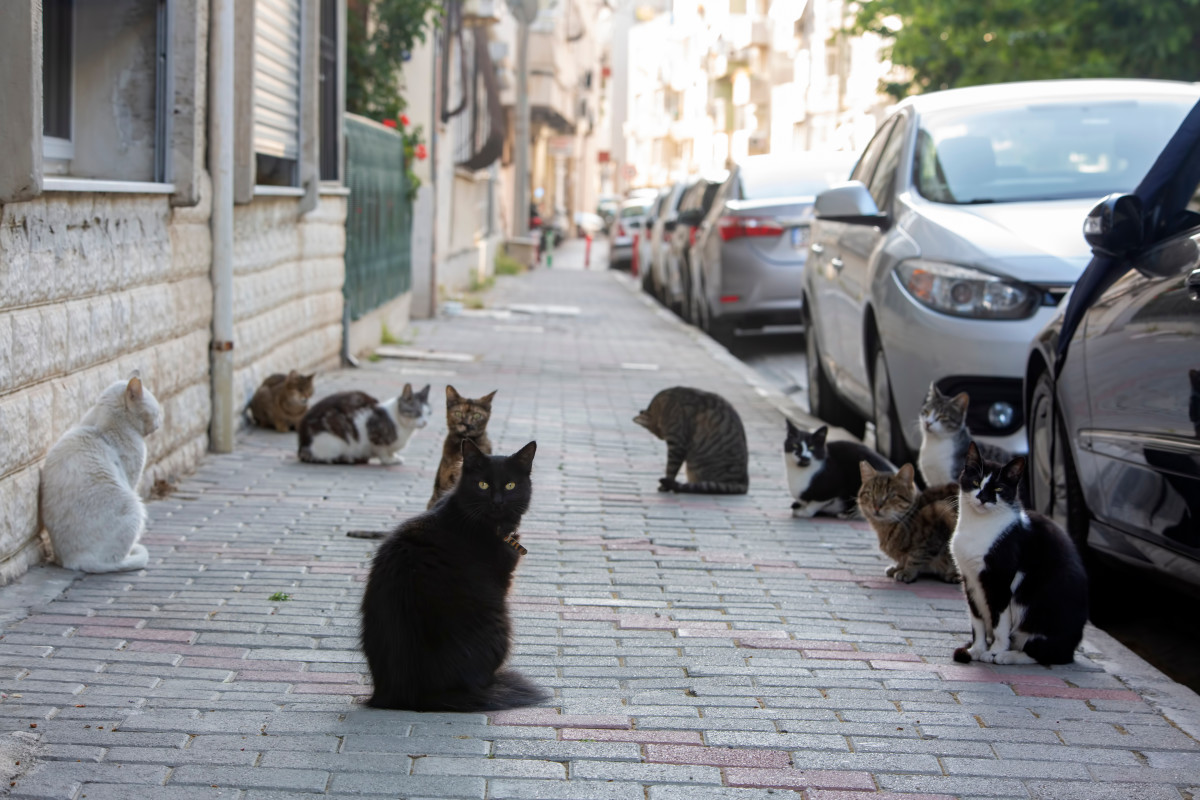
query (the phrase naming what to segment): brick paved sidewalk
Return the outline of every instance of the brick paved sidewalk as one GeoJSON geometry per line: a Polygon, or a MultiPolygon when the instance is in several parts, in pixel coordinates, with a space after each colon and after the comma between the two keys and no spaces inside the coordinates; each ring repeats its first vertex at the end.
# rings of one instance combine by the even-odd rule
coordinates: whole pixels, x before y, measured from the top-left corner
{"type": "Polygon", "coordinates": [[[905,587],[883,577],[884,560],[863,523],[792,520],[781,465],[782,399],[753,384],[731,356],[651,307],[615,274],[554,269],[499,281],[490,304],[558,304],[555,312],[472,314],[417,324],[416,346],[479,355],[475,362],[384,360],[319,378],[318,394],[353,386],[387,396],[407,381],[432,383],[437,421],[410,442],[404,466],[324,467],[296,462],[294,436],[256,430],[241,436],[236,454],[212,457],[172,495],[149,505],[151,566],[141,573],[89,577],[45,567],[0,594],[0,764],[1,785],[16,797],[109,799],[376,797],[664,800],[793,796],[816,800],[908,797],[1187,798],[1200,786],[1200,745],[1189,735],[1199,702],[1093,631],[1077,664],[1053,669],[955,665],[950,653],[969,636],[960,590],[927,580],[905,587]],[[513,606],[518,630],[514,664],[556,694],[544,707],[487,715],[418,714],[371,710],[355,702],[370,691],[356,642],[358,598],[374,542],[344,537],[346,530],[383,528],[425,508],[444,431],[442,392],[447,381],[469,397],[499,389],[489,432],[501,453],[537,438],[534,503],[521,535],[530,552],[519,569],[513,606]],[[666,448],[630,420],[659,388],[682,383],[718,391],[740,408],[751,445],[751,493],[736,497],[662,495],[655,491],[666,448]]]}

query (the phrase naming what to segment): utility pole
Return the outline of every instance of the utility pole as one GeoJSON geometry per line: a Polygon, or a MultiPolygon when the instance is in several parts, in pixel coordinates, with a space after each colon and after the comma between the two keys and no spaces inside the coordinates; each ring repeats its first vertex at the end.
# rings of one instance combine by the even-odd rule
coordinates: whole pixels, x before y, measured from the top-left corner
{"type": "Polygon", "coordinates": [[[514,148],[514,208],[515,236],[523,237],[528,235],[529,230],[530,134],[530,110],[528,94],[528,48],[530,28],[538,13],[538,0],[508,0],[509,6],[518,23],[516,65],[516,110],[514,148]]]}

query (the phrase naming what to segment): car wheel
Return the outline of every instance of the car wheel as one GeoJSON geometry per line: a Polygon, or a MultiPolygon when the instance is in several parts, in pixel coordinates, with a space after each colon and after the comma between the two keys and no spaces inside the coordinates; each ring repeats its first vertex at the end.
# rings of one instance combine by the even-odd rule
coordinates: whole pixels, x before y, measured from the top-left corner
{"type": "Polygon", "coordinates": [[[883,348],[879,347],[875,352],[872,380],[873,384],[873,419],[875,427],[876,450],[898,466],[910,460],[907,445],[904,440],[901,426],[894,403],[883,348]]]}
{"type": "Polygon", "coordinates": [[[830,424],[843,427],[859,438],[864,435],[864,421],[847,406],[837,395],[822,366],[820,350],[815,329],[808,314],[805,314],[805,342],[807,379],[808,383],[807,392],[810,414],[830,424]]]}
{"type": "Polygon", "coordinates": [[[1086,551],[1086,543],[1088,528],[1088,513],[1071,454],[1066,430],[1062,418],[1054,412],[1054,382],[1049,372],[1044,371],[1038,376],[1030,402],[1029,431],[1029,467],[1028,475],[1031,505],[1033,509],[1052,519],[1066,531],[1082,553],[1086,551]]]}

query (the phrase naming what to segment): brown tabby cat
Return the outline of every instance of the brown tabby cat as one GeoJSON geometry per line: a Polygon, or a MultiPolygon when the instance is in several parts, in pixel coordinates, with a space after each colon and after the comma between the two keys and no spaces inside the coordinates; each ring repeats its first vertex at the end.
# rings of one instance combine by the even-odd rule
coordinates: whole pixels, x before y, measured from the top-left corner
{"type": "Polygon", "coordinates": [[[286,375],[279,373],[268,376],[256,391],[251,401],[249,409],[251,418],[257,425],[283,432],[294,429],[307,411],[307,401],[313,395],[315,374],[301,375],[296,370],[292,370],[286,375]]]}
{"type": "Polygon", "coordinates": [[[915,472],[912,464],[906,464],[895,474],[879,472],[865,461],[860,463],[862,486],[858,495],[859,510],[875,530],[882,552],[896,562],[887,568],[886,575],[909,584],[922,575],[932,575],[948,582],[959,582],[961,578],[949,549],[949,542],[957,523],[958,483],[949,483],[919,491],[914,483],[915,472]]]}
{"type": "Polygon", "coordinates": [[[655,396],[647,409],[640,411],[633,421],[667,443],[668,456],[665,476],[659,480],[659,491],[673,491],[683,493],[740,494],[748,492],[748,447],[742,420],[731,404],[716,394],[688,387],[674,387],[661,391],[655,396]],[[681,465],[686,462],[687,484],[676,481],[681,465]]]}
{"type": "Polygon", "coordinates": [[[432,495],[426,509],[431,509],[441,497],[453,489],[461,473],[463,440],[470,440],[484,455],[492,455],[491,443],[487,436],[486,429],[490,417],[492,400],[496,391],[475,399],[462,397],[452,386],[447,385],[446,392],[448,434],[444,441],[442,458],[438,468],[432,495]]]}

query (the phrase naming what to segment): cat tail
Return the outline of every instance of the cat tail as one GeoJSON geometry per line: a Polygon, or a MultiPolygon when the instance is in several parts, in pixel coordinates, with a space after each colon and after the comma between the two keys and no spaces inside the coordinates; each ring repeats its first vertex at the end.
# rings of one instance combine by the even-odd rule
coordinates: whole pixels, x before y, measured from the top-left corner
{"type": "Polygon", "coordinates": [[[680,483],[676,484],[675,491],[679,493],[726,494],[744,494],[748,492],[748,482],[712,481],[696,481],[698,482],[680,483]]]}
{"type": "Polygon", "coordinates": [[[419,710],[462,712],[496,711],[537,704],[549,698],[550,693],[536,686],[517,671],[510,669],[501,669],[495,675],[495,680],[489,686],[455,691],[427,698],[419,710]]]}
{"type": "Polygon", "coordinates": [[[1068,664],[1073,662],[1077,643],[1073,644],[1060,638],[1055,638],[1033,635],[1024,643],[1023,652],[1043,665],[1068,664]]]}

